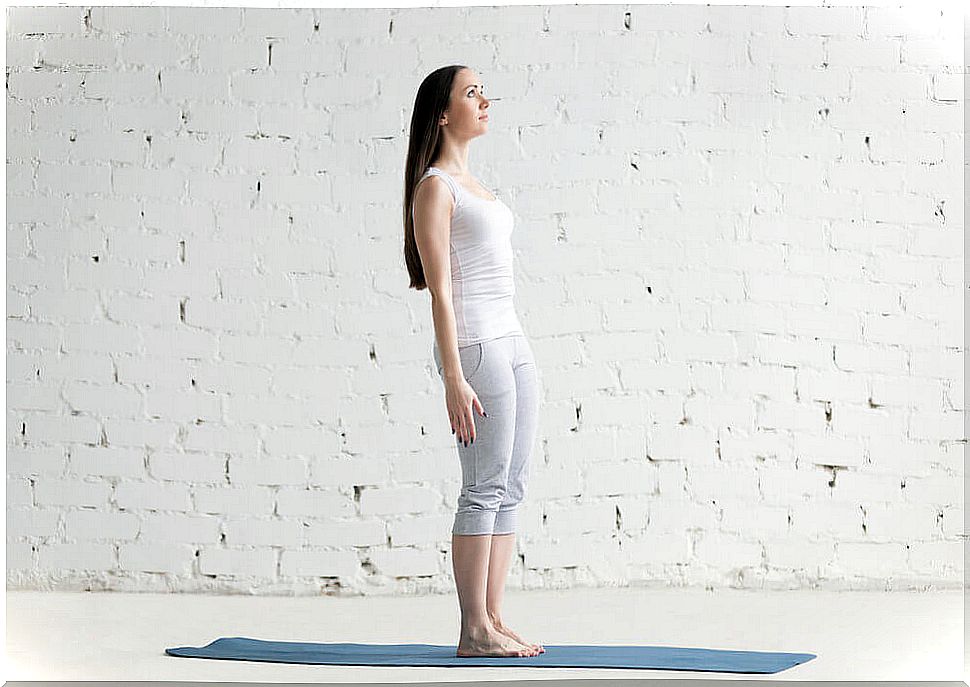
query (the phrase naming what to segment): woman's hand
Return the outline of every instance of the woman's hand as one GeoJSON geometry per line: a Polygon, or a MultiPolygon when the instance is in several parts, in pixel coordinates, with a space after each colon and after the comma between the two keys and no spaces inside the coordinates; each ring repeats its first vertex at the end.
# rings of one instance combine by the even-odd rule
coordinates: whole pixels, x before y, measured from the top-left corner
{"type": "Polygon", "coordinates": [[[453,434],[457,433],[458,438],[466,445],[474,441],[476,434],[473,419],[473,409],[477,407],[478,412],[487,417],[475,391],[462,376],[460,376],[445,383],[446,405],[453,434]]]}

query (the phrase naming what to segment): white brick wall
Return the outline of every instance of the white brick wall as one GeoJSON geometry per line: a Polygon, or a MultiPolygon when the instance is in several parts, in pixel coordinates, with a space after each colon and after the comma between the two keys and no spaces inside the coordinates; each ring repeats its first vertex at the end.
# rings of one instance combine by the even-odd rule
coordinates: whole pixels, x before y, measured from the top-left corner
{"type": "Polygon", "coordinates": [[[449,540],[460,471],[430,351],[434,336],[427,293],[409,292],[401,251],[400,188],[411,102],[422,76],[444,63],[475,66],[497,98],[488,143],[473,143],[472,166],[489,185],[503,190],[516,215],[517,306],[537,357],[542,391],[541,418],[510,586],[538,587],[621,583],[846,588],[960,585],[963,567],[963,137],[962,22],[931,9],[562,4],[553,6],[368,9],[69,7],[11,8],[7,15],[7,578],[9,588],[414,592],[450,589],[449,540]]]}

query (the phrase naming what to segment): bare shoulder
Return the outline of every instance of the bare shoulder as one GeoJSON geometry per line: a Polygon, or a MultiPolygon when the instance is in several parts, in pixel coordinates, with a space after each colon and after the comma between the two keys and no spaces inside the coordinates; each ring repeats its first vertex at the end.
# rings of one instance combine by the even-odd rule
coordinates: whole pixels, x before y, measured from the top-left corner
{"type": "Polygon", "coordinates": [[[414,197],[415,214],[429,210],[433,214],[437,214],[443,210],[447,210],[450,214],[454,203],[452,194],[446,182],[437,175],[432,174],[418,182],[414,197]]]}

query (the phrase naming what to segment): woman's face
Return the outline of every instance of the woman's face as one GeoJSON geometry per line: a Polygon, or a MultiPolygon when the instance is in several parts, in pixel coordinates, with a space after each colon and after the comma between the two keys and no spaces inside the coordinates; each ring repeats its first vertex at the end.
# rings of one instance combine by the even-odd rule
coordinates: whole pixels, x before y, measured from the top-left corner
{"type": "Polygon", "coordinates": [[[484,119],[489,102],[484,96],[484,84],[473,70],[461,70],[456,75],[448,109],[446,110],[448,127],[452,132],[473,135],[483,133],[487,128],[488,120],[484,119]]]}

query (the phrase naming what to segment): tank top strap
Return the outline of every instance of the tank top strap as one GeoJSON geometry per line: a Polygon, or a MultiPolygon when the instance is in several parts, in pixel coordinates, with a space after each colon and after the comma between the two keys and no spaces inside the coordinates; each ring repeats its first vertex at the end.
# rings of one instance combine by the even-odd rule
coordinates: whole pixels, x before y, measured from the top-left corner
{"type": "Polygon", "coordinates": [[[435,175],[440,176],[446,183],[449,187],[454,197],[456,208],[460,202],[462,195],[462,191],[460,186],[454,178],[446,172],[434,166],[428,168],[422,178],[423,179],[428,176],[435,175]]]}

